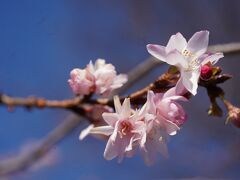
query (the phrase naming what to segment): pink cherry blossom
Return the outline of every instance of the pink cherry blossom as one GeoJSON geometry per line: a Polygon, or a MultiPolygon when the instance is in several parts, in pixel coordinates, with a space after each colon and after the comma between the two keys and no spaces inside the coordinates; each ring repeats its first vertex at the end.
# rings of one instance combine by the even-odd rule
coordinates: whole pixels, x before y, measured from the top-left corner
{"type": "Polygon", "coordinates": [[[76,69],[72,70],[70,74],[71,78],[68,81],[74,93],[78,95],[89,95],[90,93],[94,93],[106,96],[110,94],[113,90],[121,87],[127,80],[127,76],[123,74],[117,75],[115,68],[112,64],[106,64],[104,59],[97,59],[94,65],[90,60],[90,62],[85,69],[76,69]]]}
{"type": "Polygon", "coordinates": [[[104,157],[108,160],[111,160],[117,157],[119,162],[123,159],[124,156],[130,157],[134,154],[135,150],[134,145],[140,138],[141,140],[141,136],[140,132],[143,124],[143,121],[139,121],[139,118],[138,113],[132,110],[130,104],[130,100],[126,98],[122,105],[121,104],[118,97],[114,97],[114,103],[116,112],[114,113],[103,113],[103,117],[105,121],[108,125],[104,126],[94,127],[96,128],[90,128],[89,133],[94,134],[100,134],[108,136],[110,136],[107,143],[104,153],[104,157]]]}
{"type": "Polygon", "coordinates": [[[165,94],[161,93],[155,94],[151,91],[148,92],[147,100],[146,105],[146,110],[148,114],[152,114],[156,119],[160,125],[161,127],[165,128],[166,132],[170,135],[175,135],[177,130],[179,130],[179,127],[185,122],[187,118],[186,114],[184,110],[180,104],[176,102],[177,100],[186,101],[188,100],[182,96],[175,95],[174,93],[175,87],[166,92],[165,94]]]}
{"type": "Polygon", "coordinates": [[[127,80],[127,76],[123,74],[117,75],[117,73],[114,66],[111,64],[106,64],[104,59],[97,59],[95,64],[93,65],[91,61],[87,67],[88,70],[94,75],[95,79],[96,93],[99,94],[104,95],[108,95],[113,90],[121,87],[127,80]]]}
{"type": "Polygon", "coordinates": [[[194,95],[196,95],[197,91],[199,77],[200,75],[201,67],[209,62],[215,64],[219,59],[223,57],[223,53],[219,53],[208,55],[204,54],[207,50],[209,38],[209,31],[199,31],[192,36],[188,42],[186,40],[181,33],[179,33],[172,35],[166,47],[160,45],[156,45],[152,44],[147,45],[147,49],[150,54],[156,58],[163,61],[167,63],[178,67],[181,74],[181,76],[176,86],[176,92],[181,95],[185,89],[192,93],[194,95]]]}
{"type": "Polygon", "coordinates": [[[105,149],[104,156],[107,160],[111,160],[117,156],[120,162],[124,156],[132,157],[139,148],[147,165],[151,165],[154,161],[158,152],[160,152],[164,157],[168,157],[167,145],[166,145],[169,135],[175,135],[180,128],[186,120],[186,115],[181,105],[175,101],[179,100],[186,101],[184,97],[175,94],[175,88],[173,88],[164,93],[153,94],[155,93],[153,91],[149,91],[147,95],[147,101],[140,110],[135,110],[131,109],[130,100],[126,98],[122,105],[121,104],[118,97],[114,97],[114,104],[116,112],[112,113],[106,112],[102,115],[107,125],[95,127],[91,125],[80,133],[80,141],[89,134],[93,134],[109,136],[109,138],[105,149]]]}
{"type": "Polygon", "coordinates": [[[75,94],[80,95],[89,95],[93,89],[94,85],[94,77],[90,72],[85,69],[73,69],[70,74],[71,79],[68,80],[70,86],[75,94]]]}
{"type": "Polygon", "coordinates": [[[178,130],[179,130],[181,125],[186,121],[186,114],[183,109],[181,105],[176,102],[176,100],[181,100],[186,101],[185,97],[175,95],[175,88],[173,88],[164,93],[155,94],[151,91],[149,91],[147,97],[147,101],[140,112],[140,116],[144,116],[145,128],[143,132],[140,145],[143,156],[145,163],[149,165],[153,164],[156,159],[157,152],[160,152],[164,157],[168,157],[168,152],[166,143],[167,143],[169,135],[175,135],[178,130]]]}

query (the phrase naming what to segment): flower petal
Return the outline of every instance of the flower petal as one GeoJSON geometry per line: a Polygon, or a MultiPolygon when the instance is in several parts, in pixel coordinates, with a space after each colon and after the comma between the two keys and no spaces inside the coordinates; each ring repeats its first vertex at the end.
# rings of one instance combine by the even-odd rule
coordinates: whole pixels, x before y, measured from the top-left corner
{"type": "Polygon", "coordinates": [[[130,99],[128,98],[126,98],[123,103],[122,105],[122,109],[121,114],[124,118],[129,117],[131,114],[131,110],[130,99]]]}
{"type": "Polygon", "coordinates": [[[217,63],[219,59],[224,57],[223,53],[217,53],[210,55],[203,59],[203,62],[202,60],[201,65],[204,65],[208,63],[209,62],[213,65],[217,63]]]}
{"type": "Polygon", "coordinates": [[[169,53],[171,51],[176,49],[177,50],[180,52],[181,52],[185,49],[187,45],[187,41],[186,40],[181,33],[178,32],[177,34],[171,36],[168,43],[166,47],[166,52],[169,53]]]}
{"type": "Polygon", "coordinates": [[[108,136],[112,134],[114,130],[115,129],[111,126],[101,126],[93,128],[90,130],[91,135],[92,134],[100,134],[108,136]]]}
{"type": "Polygon", "coordinates": [[[165,62],[166,60],[166,54],[167,56],[165,49],[165,47],[163,46],[152,44],[148,44],[147,47],[148,52],[154,57],[160,60],[165,62]]]}
{"type": "Polygon", "coordinates": [[[197,32],[192,36],[188,42],[187,49],[188,50],[192,53],[198,56],[199,56],[205,53],[207,49],[209,40],[209,31],[200,31],[198,32],[197,32]]]}
{"type": "MultiPolygon", "coordinates": [[[[187,91],[187,90],[184,85],[183,83],[183,79],[181,76],[177,83],[175,87],[175,92],[176,91],[175,93],[179,95],[182,95],[186,93],[187,91]]],[[[174,89],[172,90],[173,92],[174,90],[174,89]]]]}
{"type": "Polygon", "coordinates": [[[115,126],[115,124],[118,120],[118,114],[114,113],[103,113],[102,116],[106,123],[113,127],[115,126]]]}
{"type": "Polygon", "coordinates": [[[187,71],[185,71],[181,73],[182,78],[182,82],[185,88],[195,96],[197,94],[198,82],[200,74],[200,70],[198,69],[194,71],[185,72],[187,71]]]}
{"type": "Polygon", "coordinates": [[[118,144],[113,142],[111,138],[110,137],[106,145],[104,153],[104,158],[107,160],[111,160],[118,156],[118,152],[119,148],[118,149],[118,144]]]}
{"type": "MultiPolygon", "coordinates": [[[[168,91],[164,93],[163,97],[163,101],[166,100],[177,100],[188,101],[188,99],[187,99],[176,92],[176,86],[172,88],[168,90],[168,91]]],[[[179,87],[180,84],[177,83],[179,87]]],[[[184,86],[183,88],[185,89],[184,86]]],[[[181,79],[180,80],[181,82],[181,79]]]]}
{"type": "Polygon", "coordinates": [[[175,50],[174,50],[170,52],[167,56],[166,64],[167,63],[171,65],[177,66],[180,70],[183,68],[187,68],[188,66],[188,60],[184,58],[184,57],[179,51],[175,50]]]}
{"type": "Polygon", "coordinates": [[[177,131],[181,129],[174,123],[168,120],[167,119],[164,123],[165,131],[166,129],[167,134],[172,135],[170,136],[176,135],[177,131]]]}
{"type": "Polygon", "coordinates": [[[93,124],[90,124],[88,127],[81,131],[80,135],[79,136],[79,140],[83,140],[88,134],[89,136],[89,134],[92,128],[93,130],[94,126],[93,124]]]}
{"type": "Polygon", "coordinates": [[[127,82],[128,78],[129,77],[125,74],[121,74],[117,75],[114,79],[113,84],[111,86],[112,89],[115,89],[120,88],[123,84],[127,82]]]}
{"type": "Polygon", "coordinates": [[[121,104],[120,100],[118,96],[114,96],[114,104],[116,113],[120,114],[121,112],[122,107],[121,104]]]}

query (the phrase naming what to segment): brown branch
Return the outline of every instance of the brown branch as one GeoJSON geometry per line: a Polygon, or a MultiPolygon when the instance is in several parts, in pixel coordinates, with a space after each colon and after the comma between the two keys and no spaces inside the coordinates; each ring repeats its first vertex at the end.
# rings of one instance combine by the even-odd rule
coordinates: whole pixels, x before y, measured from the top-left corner
{"type": "MultiPolygon", "coordinates": [[[[0,104],[9,106],[10,108],[16,106],[23,106],[27,108],[32,108],[34,107],[39,108],[43,108],[47,107],[52,108],[61,108],[68,109],[72,111],[81,115],[82,111],[80,107],[79,106],[81,103],[83,99],[81,98],[79,97],[63,100],[58,101],[56,100],[47,100],[43,98],[32,97],[22,98],[17,98],[8,96],[4,94],[3,93],[0,97],[0,104]]],[[[128,73],[129,77],[129,81],[121,88],[113,93],[114,94],[119,94],[120,92],[124,92],[127,89],[141,77],[147,73],[152,69],[158,64],[162,64],[162,62],[155,59],[156,58],[150,57],[141,63],[128,73]]],[[[240,43],[230,43],[226,44],[209,46],[208,51],[213,51],[222,52],[226,54],[240,52],[240,43]]],[[[147,87],[130,95],[129,96],[133,101],[138,98],[141,94],[145,94],[147,90],[153,89],[154,87],[148,88],[150,87],[147,87]]],[[[110,96],[109,100],[104,99],[106,100],[101,99],[99,100],[100,104],[107,104],[112,106],[112,96],[110,96]]],[[[155,84],[150,84],[149,86],[153,86],[155,84]]],[[[89,99],[89,97],[88,97],[83,100],[89,99]]],[[[158,79],[157,84],[159,84],[159,80],[158,79]]],[[[164,81],[166,80],[162,79],[160,79],[164,81]]],[[[156,81],[155,83],[156,86],[156,81]]],[[[161,81],[160,84],[162,83],[161,81]]],[[[94,102],[96,101],[91,101],[94,102]]]]}
{"type": "Polygon", "coordinates": [[[52,108],[70,108],[78,105],[81,103],[82,99],[81,97],[76,97],[71,99],[61,100],[47,100],[43,98],[33,97],[22,98],[14,97],[14,98],[4,94],[3,93],[0,97],[0,103],[11,107],[18,106],[23,106],[27,108],[33,108],[31,107],[40,108],[47,108],[45,107],[52,108]]]}
{"type": "MultiPolygon", "coordinates": [[[[26,156],[22,156],[20,155],[10,159],[5,160],[0,163],[0,176],[4,176],[14,174],[12,173],[17,173],[28,168],[35,162],[41,158],[53,147],[76,128],[78,126],[82,119],[82,117],[78,117],[71,115],[63,122],[63,123],[59,125],[47,135],[37,147],[37,148],[33,150],[26,156]]],[[[46,100],[49,102],[43,107],[48,107],[46,106],[51,104],[52,108],[54,103],[54,108],[58,107],[59,102],[62,102],[59,104],[65,104],[60,107],[64,108],[67,107],[69,108],[76,104],[80,103],[81,100],[75,100],[75,98],[67,102],[69,103],[65,103],[65,100],[61,101],[52,101],[46,100]]],[[[35,104],[36,107],[42,108],[42,106],[39,106],[39,101],[37,104],[36,102],[32,103],[22,103],[24,99],[20,98],[20,102],[19,104],[19,99],[17,104],[12,103],[14,102],[12,98],[5,96],[6,97],[4,101],[6,105],[11,106],[22,105],[28,108],[30,104],[32,108],[35,104]]],[[[133,77],[136,81],[137,79],[141,78],[142,74],[141,73],[137,75],[136,75],[130,71],[128,75],[129,79],[133,79],[133,77]]],[[[1,104],[3,102],[1,101],[0,101],[1,104]]],[[[132,84],[134,83],[133,81],[132,84]]],[[[3,96],[2,94],[1,97],[3,96]]]]}
{"type": "MultiPolygon", "coordinates": [[[[0,163],[0,176],[4,176],[24,170],[31,166],[31,164],[38,160],[42,157],[54,146],[70,133],[74,129],[78,126],[81,121],[81,117],[70,116],[63,123],[58,126],[52,131],[41,141],[37,147],[33,149],[30,153],[24,156],[20,155],[13,158],[6,159],[0,163]]],[[[2,105],[6,105],[10,107],[17,106],[23,106],[27,108],[33,108],[31,107],[42,108],[48,107],[55,108],[60,108],[69,109],[80,114],[84,115],[85,112],[83,108],[79,107],[79,104],[84,101],[78,97],[72,99],[57,101],[46,100],[42,98],[31,97],[25,98],[13,98],[3,94],[0,97],[0,102],[2,105]]],[[[146,60],[134,69],[129,74],[129,83],[118,92],[119,93],[123,91],[136,82],[140,78],[154,68],[159,61],[155,61],[152,57],[146,60]]],[[[160,78],[156,81],[143,89],[132,94],[129,98],[138,100],[142,96],[146,95],[147,90],[152,89],[157,89],[160,85],[161,88],[166,87],[166,81],[160,78]]],[[[240,52],[240,43],[232,43],[230,44],[218,45],[209,47],[209,50],[214,51],[220,51],[226,53],[240,52]]],[[[219,77],[215,82],[222,82],[228,78],[224,77],[222,81],[219,77]]]]}

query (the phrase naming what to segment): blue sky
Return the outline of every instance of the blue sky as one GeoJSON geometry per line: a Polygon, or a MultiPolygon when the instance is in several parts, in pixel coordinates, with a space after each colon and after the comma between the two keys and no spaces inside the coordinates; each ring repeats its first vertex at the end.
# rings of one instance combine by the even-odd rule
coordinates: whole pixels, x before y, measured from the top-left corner
{"type": "MultiPolygon", "coordinates": [[[[240,41],[240,23],[238,19],[240,12],[238,11],[239,1],[231,1],[231,9],[228,1],[220,0],[209,1],[205,0],[201,1],[164,1],[150,0],[145,2],[136,0],[110,1],[45,0],[41,1],[23,0],[0,0],[0,91],[16,96],[23,96],[34,95],[54,99],[69,98],[73,96],[67,84],[70,70],[75,67],[83,67],[91,60],[98,58],[104,58],[109,62],[114,64],[119,72],[125,73],[149,56],[145,48],[145,44],[152,43],[166,44],[171,34],[181,31],[188,39],[195,32],[207,28],[210,32],[210,44],[240,41]]],[[[64,179],[117,179],[156,179],[173,178],[214,177],[237,178],[239,175],[240,155],[235,151],[240,147],[239,130],[229,125],[225,127],[223,124],[224,118],[215,118],[207,117],[206,110],[209,103],[205,91],[201,88],[198,95],[189,103],[184,106],[189,114],[189,120],[178,135],[172,138],[169,144],[170,159],[165,159],[160,156],[156,164],[151,167],[146,167],[139,154],[131,159],[125,159],[123,163],[119,164],[114,160],[109,162],[103,159],[103,154],[105,143],[90,137],[79,143],[78,136],[84,125],[80,127],[54,148],[60,155],[59,161],[56,165],[31,172],[27,172],[16,177],[16,179],[64,179]]],[[[7,112],[6,107],[0,107],[1,116],[0,137],[0,154],[14,153],[27,142],[40,139],[55,127],[67,116],[68,112],[60,110],[34,110],[29,112],[24,109],[18,108],[12,113],[7,112]]],[[[227,56],[221,63],[225,72],[230,72],[236,77],[223,86],[228,92],[227,97],[233,101],[236,105],[240,105],[238,78],[240,74],[238,68],[240,64],[237,56],[227,56]]],[[[129,92],[142,87],[152,81],[167,68],[158,68],[140,80],[129,92]]]]}

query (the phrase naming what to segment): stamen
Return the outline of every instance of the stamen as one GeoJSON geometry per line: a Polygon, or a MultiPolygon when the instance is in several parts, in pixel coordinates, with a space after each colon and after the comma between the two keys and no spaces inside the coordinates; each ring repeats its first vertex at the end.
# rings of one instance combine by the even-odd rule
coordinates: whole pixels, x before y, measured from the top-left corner
{"type": "Polygon", "coordinates": [[[120,133],[120,138],[122,138],[125,134],[126,136],[128,132],[131,132],[132,128],[132,126],[130,122],[124,121],[120,123],[122,124],[121,125],[119,133],[120,133]]]}
{"type": "Polygon", "coordinates": [[[199,62],[198,58],[193,58],[195,59],[192,59],[188,65],[188,68],[185,70],[186,72],[191,71],[197,70],[200,66],[200,60],[199,62]]]}
{"type": "Polygon", "coordinates": [[[182,51],[183,56],[188,57],[192,56],[192,54],[189,50],[185,49],[182,51]]]}

